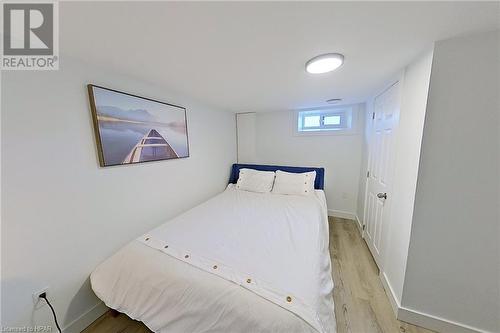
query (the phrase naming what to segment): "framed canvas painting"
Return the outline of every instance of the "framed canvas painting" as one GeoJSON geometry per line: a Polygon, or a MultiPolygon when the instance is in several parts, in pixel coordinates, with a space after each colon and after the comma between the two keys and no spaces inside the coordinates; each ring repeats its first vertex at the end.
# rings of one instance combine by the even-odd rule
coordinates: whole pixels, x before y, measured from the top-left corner
{"type": "Polygon", "coordinates": [[[189,150],[186,113],[186,109],[182,107],[90,84],[88,89],[100,163],[102,167],[109,166],[138,163],[189,157],[189,150]]]}

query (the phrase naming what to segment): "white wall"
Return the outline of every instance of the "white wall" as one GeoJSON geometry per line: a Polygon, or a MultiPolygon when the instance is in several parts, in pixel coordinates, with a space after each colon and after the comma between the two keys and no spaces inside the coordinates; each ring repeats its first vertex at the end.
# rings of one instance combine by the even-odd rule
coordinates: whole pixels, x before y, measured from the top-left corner
{"type": "Polygon", "coordinates": [[[420,162],[409,253],[402,302],[405,307],[489,332],[500,332],[499,247],[500,226],[499,217],[499,144],[499,115],[500,111],[499,94],[500,55],[499,51],[500,33],[496,31],[438,42],[435,47],[432,73],[420,162]]]}
{"type": "Polygon", "coordinates": [[[404,69],[403,75],[400,84],[400,106],[399,125],[396,129],[394,171],[392,182],[392,190],[390,196],[391,204],[388,228],[383,231],[384,242],[382,251],[383,255],[383,265],[382,272],[396,299],[400,304],[402,295],[411,228],[416,185],[417,181],[420,152],[427,102],[432,63],[433,52],[431,48],[422,54],[404,69]]]}
{"type": "Polygon", "coordinates": [[[255,135],[256,113],[236,113],[237,133],[237,139],[238,155],[237,157],[238,163],[251,163],[256,160],[256,139],[255,135]]]}
{"type": "MultiPolygon", "coordinates": [[[[345,213],[351,218],[355,216],[357,207],[358,187],[361,159],[362,135],[360,130],[350,135],[294,135],[295,120],[293,111],[283,111],[281,112],[270,112],[256,113],[255,128],[255,139],[256,155],[255,160],[250,162],[266,164],[276,164],[298,166],[310,166],[325,167],[325,192],[330,213],[334,211],[341,214],[345,213]]],[[[362,119],[364,113],[364,105],[356,105],[353,111],[358,113],[362,119]]],[[[243,134],[239,130],[238,137],[243,134]]],[[[238,147],[241,154],[242,147],[238,147]]]]}
{"type": "Polygon", "coordinates": [[[207,199],[225,188],[229,175],[230,165],[236,161],[235,115],[231,113],[213,110],[186,98],[170,93],[168,87],[158,87],[63,57],[59,71],[6,72],[2,73],[2,234],[2,326],[25,326],[53,324],[47,305],[35,311],[31,293],[50,285],[49,296],[64,328],[99,302],[89,287],[89,274],[102,261],[132,239],[151,228],[207,199]],[[191,158],[147,163],[139,165],[99,168],[86,88],[86,83],[93,83],[185,106],[187,111],[191,158]]]}

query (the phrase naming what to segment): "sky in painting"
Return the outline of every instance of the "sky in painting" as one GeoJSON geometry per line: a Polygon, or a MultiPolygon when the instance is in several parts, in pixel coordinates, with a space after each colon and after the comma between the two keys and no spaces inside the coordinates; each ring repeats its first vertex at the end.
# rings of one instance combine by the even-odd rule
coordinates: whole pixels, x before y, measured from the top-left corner
{"type": "Polygon", "coordinates": [[[98,112],[104,107],[113,107],[122,111],[123,113],[121,118],[128,119],[131,117],[138,121],[149,122],[168,123],[172,122],[181,123],[185,123],[184,109],[157,102],[152,101],[96,87],[94,87],[94,94],[97,106],[98,112]],[[129,115],[126,113],[131,113],[134,115],[129,115]]]}

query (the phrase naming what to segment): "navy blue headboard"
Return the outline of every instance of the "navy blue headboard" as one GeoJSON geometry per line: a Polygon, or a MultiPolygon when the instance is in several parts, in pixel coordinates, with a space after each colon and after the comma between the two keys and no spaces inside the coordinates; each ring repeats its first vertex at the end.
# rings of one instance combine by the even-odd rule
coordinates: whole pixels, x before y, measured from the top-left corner
{"type": "Polygon", "coordinates": [[[277,166],[275,165],[265,165],[243,164],[233,164],[229,181],[229,183],[236,183],[238,179],[239,175],[239,170],[243,168],[253,169],[261,171],[275,171],[279,170],[292,173],[301,173],[313,171],[316,171],[315,188],[316,189],[324,190],[324,168],[308,167],[277,166]]]}

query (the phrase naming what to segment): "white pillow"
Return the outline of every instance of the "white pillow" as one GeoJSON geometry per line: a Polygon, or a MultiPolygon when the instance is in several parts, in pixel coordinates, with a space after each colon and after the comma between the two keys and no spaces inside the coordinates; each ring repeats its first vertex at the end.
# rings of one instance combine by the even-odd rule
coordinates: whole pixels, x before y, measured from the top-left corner
{"type": "Polygon", "coordinates": [[[271,171],[260,171],[252,169],[242,168],[239,172],[239,177],[236,186],[237,189],[242,190],[262,193],[269,192],[272,190],[275,177],[275,172],[271,171]]]}
{"type": "Polygon", "coordinates": [[[298,195],[310,195],[314,193],[314,186],[316,175],[316,171],[301,173],[291,173],[278,170],[276,172],[276,176],[272,192],[277,194],[298,195]]]}

